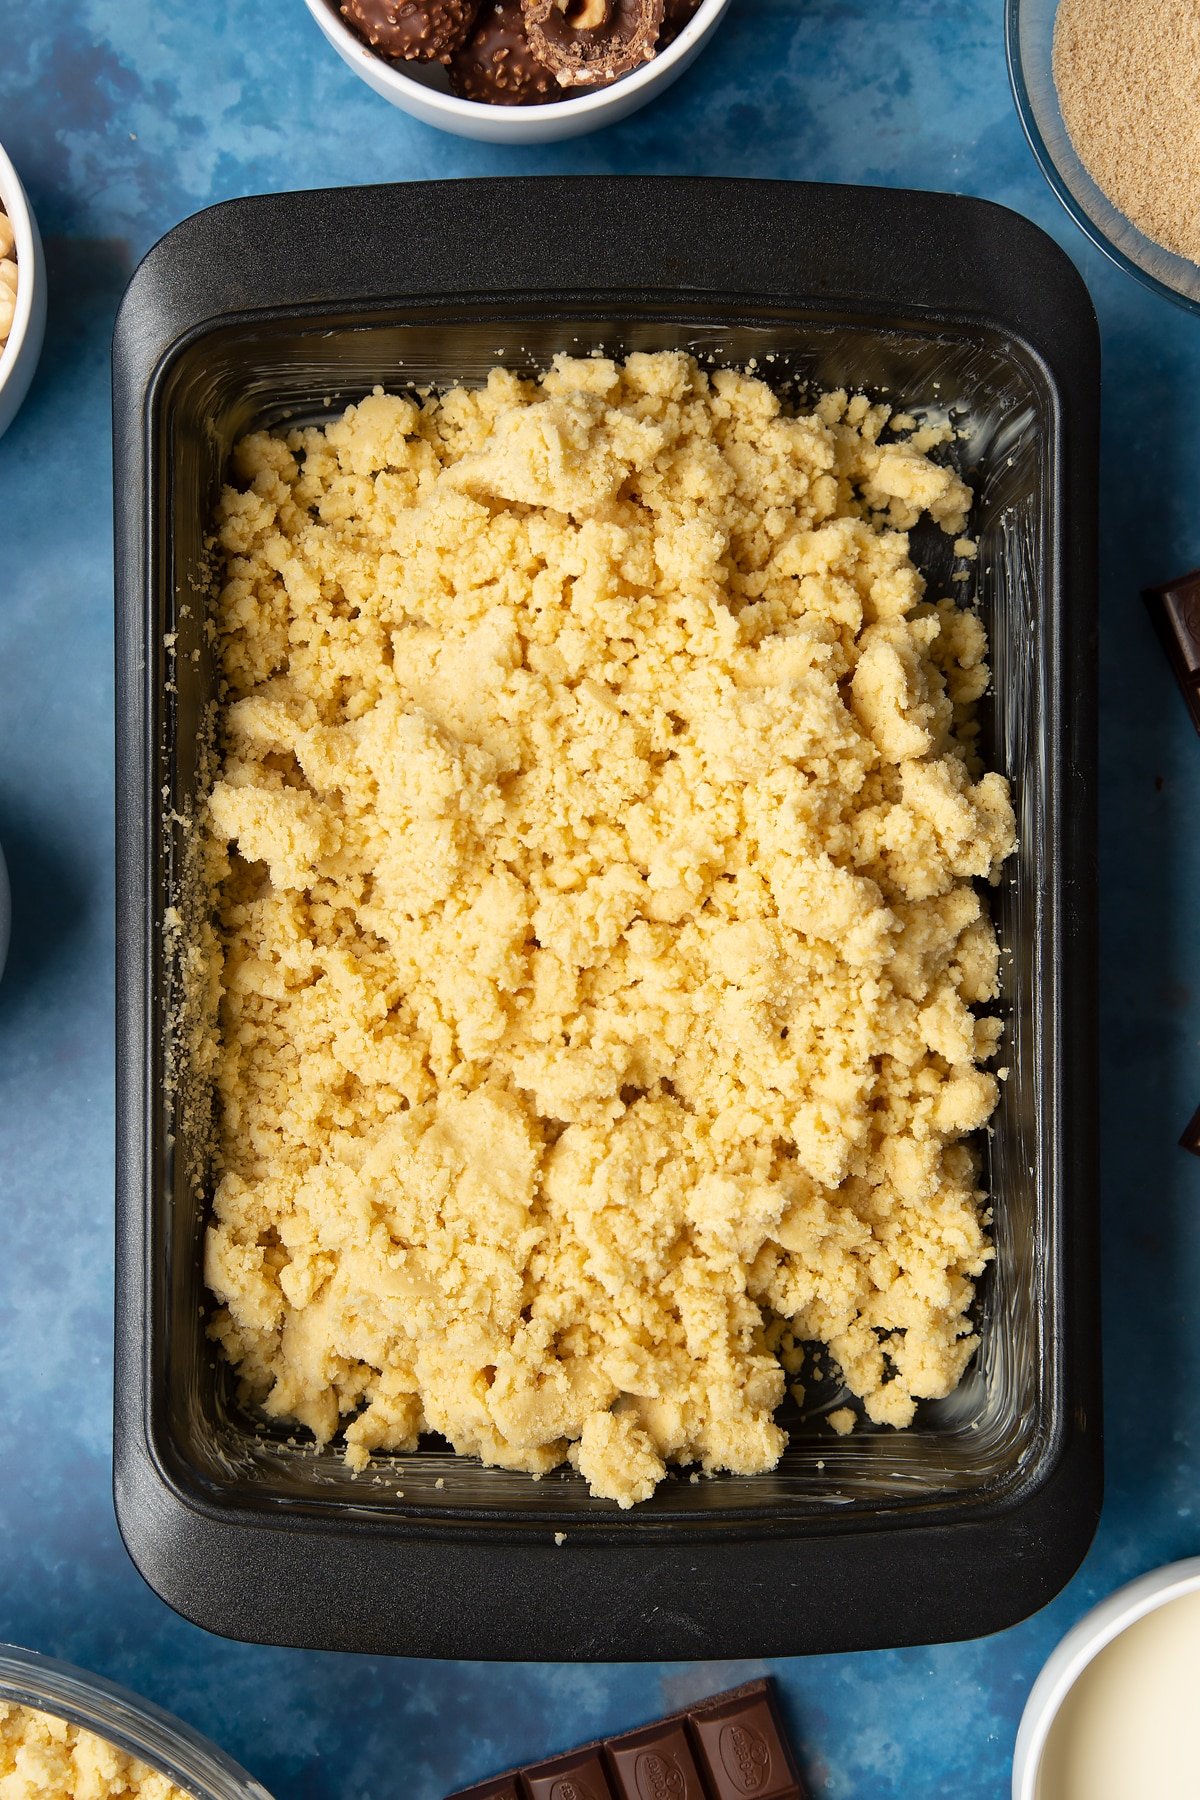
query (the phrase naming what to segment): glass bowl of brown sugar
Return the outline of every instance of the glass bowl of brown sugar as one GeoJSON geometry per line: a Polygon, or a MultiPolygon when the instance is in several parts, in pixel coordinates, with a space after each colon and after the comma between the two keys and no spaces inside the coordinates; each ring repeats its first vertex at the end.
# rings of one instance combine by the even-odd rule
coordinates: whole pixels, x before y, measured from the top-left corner
{"type": "Polygon", "coordinates": [[[1200,311],[1200,14],[1190,0],[1006,0],[1006,48],[1012,89],[1021,123],[1038,163],[1061,203],[1088,237],[1121,268],[1149,288],[1194,311],[1200,311]]]}

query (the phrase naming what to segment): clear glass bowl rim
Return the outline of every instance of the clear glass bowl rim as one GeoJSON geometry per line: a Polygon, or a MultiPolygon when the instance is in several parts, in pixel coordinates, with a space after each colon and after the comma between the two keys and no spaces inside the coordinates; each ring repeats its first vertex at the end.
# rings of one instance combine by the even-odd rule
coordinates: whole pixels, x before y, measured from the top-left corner
{"type": "Polygon", "coordinates": [[[1170,285],[1129,258],[1108,236],[1101,225],[1081,204],[1069,187],[1042,134],[1026,77],[1021,45],[1020,21],[1025,0],[1005,0],[1005,49],[1010,83],[1018,116],[1027,141],[1042,172],[1061,205],[1093,244],[1119,268],[1145,287],[1193,313],[1200,313],[1200,301],[1170,285]]]}
{"type": "Polygon", "coordinates": [[[67,1663],[6,1643],[0,1643],[0,1700],[20,1704],[62,1718],[91,1731],[159,1771],[200,1800],[272,1800],[268,1792],[219,1747],[163,1709],[104,1678],[67,1663]]]}

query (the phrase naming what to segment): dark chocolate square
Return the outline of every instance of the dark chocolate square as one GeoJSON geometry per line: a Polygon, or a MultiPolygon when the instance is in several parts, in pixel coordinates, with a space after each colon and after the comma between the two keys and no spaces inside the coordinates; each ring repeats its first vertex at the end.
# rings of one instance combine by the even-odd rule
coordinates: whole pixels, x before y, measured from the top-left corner
{"type": "Polygon", "coordinates": [[[616,1800],[606,1776],[600,1751],[596,1746],[568,1753],[525,1770],[522,1777],[525,1800],[616,1800]]]}
{"type": "Polygon", "coordinates": [[[611,1781],[617,1800],[708,1800],[707,1792],[698,1769],[682,1721],[654,1724],[608,1741],[607,1749],[611,1781]]]}
{"type": "Polygon", "coordinates": [[[693,1714],[689,1722],[701,1767],[716,1800],[802,1800],[804,1790],[788,1751],[772,1703],[766,1693],[739,1698],[693,1714]]]}
{"type": "Polygon", "coordinates": [[[1192,680],[1200,679],[1200,570],[1158,590],[1173,635],[1178,646],[1178,655],[1183,673],[1192,680]]]}
{"type": "Polygon", "coordinates": [[[1181,1146],[1200,1157],[1200,1107],[1198,1107],[1185,1129],[1179,1141],[1181,1146]]]}
{"type": "Polygon", "coordinates": [[[1161,586],[1143,590],[1144,597],[1196,727],[1200,732],[1200,569],[1161,586]]]}

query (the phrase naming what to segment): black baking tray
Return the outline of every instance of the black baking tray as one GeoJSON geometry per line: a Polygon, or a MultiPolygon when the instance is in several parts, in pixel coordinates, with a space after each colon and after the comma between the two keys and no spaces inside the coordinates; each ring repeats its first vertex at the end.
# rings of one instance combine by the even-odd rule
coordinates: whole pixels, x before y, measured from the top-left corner
{"type": "MultiPolygon", "coordinates": [[[[154,247],[134,276],[117,320],[114,351],[118,772],[118,1078],[115,1495],[119,1525],[136,1564],[169,1604],[209,1629],[261,1642],[434,1656],[590,1659],[754,1657],[973,1636],[1014,1623],[1056,1593],[1082,1558],[1097,1522],[1101,1490],[1095,1040],[1095,776],[1097,329],[1084,285],[1055,243],[1018,215],[975,199],[901,191],[719,180],[555,178],[396,185],[236,200],[190,218],[154,247]],[[973,584],[992,639],[989,756],[1013,781],[1021,847],[993,901],[1003,944],[1006,1082],[986,1148],[997,1257],[980,1290],[980,1352],[955,1396],[923,1407],[909,1432],[860,1431],[845,1440],[798,1418],[779,1469],[754,1478],[672,1479],[632,1513],[592,1500],[570,1470],[539,1481],[453,1457],[437,1439],[354,1480],[339,1457],[243,1414],[207,1335],[199,1254],[206,1206],[170,1028],[176,968],[165,920],[177,893],[215,675],[204,625],[207,529],[233,441],[253,426],[324,415],[371,390],[481,380],[494,360],[538,368],[558,349],[685,347],[721,363],[748,364],[798,397],[830,385],[952,409],[958,462],[977,490],[973,584]]],[[[949,580],[948,552],[927,541],[920,552],[935,583],[949,580]]]]}

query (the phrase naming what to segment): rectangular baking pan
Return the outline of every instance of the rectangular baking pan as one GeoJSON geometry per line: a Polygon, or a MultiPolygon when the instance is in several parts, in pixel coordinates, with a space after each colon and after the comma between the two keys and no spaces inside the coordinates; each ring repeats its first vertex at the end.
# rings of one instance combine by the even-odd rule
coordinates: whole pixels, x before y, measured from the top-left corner
{"type": "MultiPolygon", "coordinates": [[[[122,1535],[145,1578],[173,1607],[213,1631],[271,1643],[467,1658],[619,1659],[782,1655],[977,1635],[1013,1623],[1057,1592],[1081,1559],[1095,1526],[1101,1490],[1096,1178],[1094,745],[1097,330],[1086,290],[1062,251],[1024,219],[983,201],[930,194],[732,180],[557,179],[415,184],[236,200],[189,219],[154,247],[133,278],[116,326],[114,354],[118,747],[118,1082],[115,1498],[122,1535]],[[496,359],[533,368],[598,345],[611,352],[684,346],[724,364],[749,364],[796,395],[840,385],[905,404],[942,402],[961,428],[954,454],[977,491],[975,589],[992,641],[987,753],[1013,782],[1021,846],[994,901],[1003,948],[1006,1082],[985,1150],[997,1256],[979,1294],[980,1353],[956,1395],[923,1407],[909,1432],[861,1431],[844,1440],[798,1418],[778,1470],[755,1478],[672,1479],[631,1514],[592,1500],[570,1470],[537,1481],[456,1458],[437,1439],[353,1479],[339,1457],[239,1411],[230,1377],[207,1338],[200,1258],[207,1195],[171,1027],[176,975],[165,920],[177,894],[215,674],[203,616],[211,579],[204,543],[232,443],[251,427],[329,414],[373,388],[480,381],[496,359]]],[[[950,577],[945,545],[922,540],[917,553],[936,587],[950,577]]]]}

